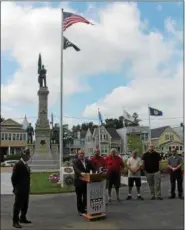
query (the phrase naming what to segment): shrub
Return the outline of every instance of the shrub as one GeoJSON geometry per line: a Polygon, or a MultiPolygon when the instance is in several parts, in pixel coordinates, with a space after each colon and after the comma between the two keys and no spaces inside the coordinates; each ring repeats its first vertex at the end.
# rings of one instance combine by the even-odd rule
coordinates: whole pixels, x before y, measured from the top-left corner
{"type": "Polygon", "coordinates": [[[7,155],[5,161],[8,160],[19,160],[21,158],[21,154],[16,154],[14,155],[7,155]]]}

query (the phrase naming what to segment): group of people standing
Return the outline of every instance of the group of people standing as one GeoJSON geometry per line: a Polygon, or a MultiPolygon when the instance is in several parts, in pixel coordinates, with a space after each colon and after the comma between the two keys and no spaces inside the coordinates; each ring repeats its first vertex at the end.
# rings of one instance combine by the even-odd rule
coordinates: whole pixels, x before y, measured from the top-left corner
{"type": "MultiPolygon", "coordinates": [[[[99,169],[102,168],[106,169],[107,173],[107,182],[108,196],[108,200],[110,203],[112,199],[111,194],[113,186],[115,187],[117,201],[120,201],[119,190],[121,183],[121,176],[123,172],[125,166],[123,161],[117,153],[116,149],[112,149],[109,155],[105,157],[101,156],[99,149],[96,149],[93,156],[89,159],[86,158],[84,150],[80,149],[77,153],[76,158],[73,162],[73,166],[75,174],[75,182],[74,182],[77,199],[77,210],[80,215],[86,212],[87,185],[83,178],[83,174],[91,172],[99,172],[99,169]]],[[[150,190],[151,196],[151,200],[163,200],[161,192],[161,175],[160,171],[161,167],[161,158],[160,153],[156,152],[153,145],[149,145],[148,151],[141,156],[141,159],[138,155],[136,150],[132,152],[130,157],[126,162],[128,170],[128,195],[126,199],[128,200],[132,199],[132,188],[135,186],[137,190],[137,200],[145,200],[141,195],[141,171],[144,170],[148,183],[150,190]]],[[[177,153],[176,149],[174,147],[172,150],[172,156],[168,160],[168,165],[170,177],[171,187],[171,194],[169,198],[172,199],[176,197],[175,191],[176,187],[176,182],[177,180],[178,195],[179,199],[183,199],[183,190],[182,159],[177,153]]]]}
{"type": "MultiPolygon", "coordinates": [[[[121,183],[121,176],[124,169],[124,163],[120,156],[117,153],[116,149],[112,149],[109,155],[105,157],[101,156],[99,149],[95,150],[94,154],[90,160],[85,157],[85,153],[82,149],[77,152],[76,158],[73,162],[74,174],[75,179],[74,183],[77,200],[77,210],[80,215],[86,212],[87,196],[87,185],[85,180],[83,180],[83,176],[85,173],[96,172],[101,172],[101,169],[105,169],[107,173],[108,200],[110,203],[112,199],[111,194],[113,185],[116,191],[117,201],[120,201],[119,190],[121,183]]],[[[145,171],[151,194],[151,199],[153,200],[157,199],[162,201],[161,188],[161,182],[160,167],[161,157],[159,153],[154,150],[154,146],[150,145],[148,150],[141,158],[137,155],[137,151],[133,151],[130,157],[126,162],[128,170],[128,193],[127,200],[132,199],[132,189],[135,184],[137,191],[137,200],[144,200],[140,193],[141,183],[141,170],[145,171]]],[[[25,149],[22,154],[20,160],[14,165],[11,181],[12,179],[13,192],[15,195],[15,200],[13,208],[13,226],[16,228],[21,228],[20,223],[29,224],[32,222],[27,219],[27,214],[29,201],[30,183],[30,169],[27,163],[30,158],[30,149],[25,149]]],[[[182,162],[182,158],[177,153],[175,147],[172,151],[172,156],[169,157],[168,164],[171,186],[171,192],[170,199],[174,199],[176,196],[176,183],[177,181],[178,197],[179,199],[183,199],[183,183],[182,162]]]]}

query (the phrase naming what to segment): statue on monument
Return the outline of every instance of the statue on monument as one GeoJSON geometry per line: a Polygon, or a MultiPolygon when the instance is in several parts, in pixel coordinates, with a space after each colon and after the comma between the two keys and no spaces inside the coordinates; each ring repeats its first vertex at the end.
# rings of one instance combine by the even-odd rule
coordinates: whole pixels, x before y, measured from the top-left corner
{"type": "Polygon", "coordinates": [[[51,142],[57,144],[59,144],[59,139],[60,131],[58,126],[57,125],[56,123],[55,126],[52,128],[51,133],[51,142]]]}
{"type": "Polygon", "coordinates": [[[28,143],[32,144],[33,142],[34,129],[33,128],[31,125],[31,124],[30,122],[26,130],[27,134],[27,143],[28,143]]]}
{"type": "Polygon", "coordinates": [[[38,65],[38,72],[39,76],[38,77],[38,81],[40,88],[47,87],[46,82],[46,75],[47,71],[44,66],[43,64],[42,66],[42,63],[41,54],[39,54],[38,65]]]}

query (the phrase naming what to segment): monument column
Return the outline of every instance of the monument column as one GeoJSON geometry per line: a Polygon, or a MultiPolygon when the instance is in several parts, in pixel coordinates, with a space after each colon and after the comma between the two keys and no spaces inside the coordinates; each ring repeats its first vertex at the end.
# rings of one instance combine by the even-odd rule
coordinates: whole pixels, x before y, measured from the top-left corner
{"type": "Polygon", "coordinates": [[[42,64],[41,57],[41,55],[39,55],[38,66],[38,72],[39,76],[38,77],[39,89],[37,95],[38,93],[38,118],[36,122],[35,131],[35,141],[34,154],[32,158],[31,164],[31,168],[37,170],[55,169],[59,166],[58,165],[57,159],[54,158],[51,148],[51,134],[50,125],[48,117],[48,98],[49,92],[48,88],[46,84],[46,70],[42,64]]]}

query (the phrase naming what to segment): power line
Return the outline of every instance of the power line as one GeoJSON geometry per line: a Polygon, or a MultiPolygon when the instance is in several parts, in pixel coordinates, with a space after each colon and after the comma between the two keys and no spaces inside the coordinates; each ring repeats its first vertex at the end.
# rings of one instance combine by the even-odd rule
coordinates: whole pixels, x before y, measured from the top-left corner
{"type": "MultiPolygon", "coordinates": [[[[93,121],[97,121],[100,119],[94,118],[78,117],[72,116],[68,116],[64,115],[64,118],[74,119],[81,120],[88,120],[93,121]]],[[[157,120],[170,120],[179,119],[183,119],[183,117],[168,117],[164,118],[160,118],[150,119],[154,121],[157,120]]],[[[24,117],[14,117],[11,119],[16,119],[20,120],[20,119],[24,120],[24,117]]],[[[35,116],[31,117],[27,117],[27,119],[37,119],[37,117],[35,116]]],[[[148,118],[145,118],[140,120],[142,121],[140,122],[148,120],[148,118]]],[[[55,117],[60,118],[60,116],[56,115],[52,116],[55,118],[55,117]]],[[[110,118],[105,118],[108,119],[112,119],[110,118]]]]}

